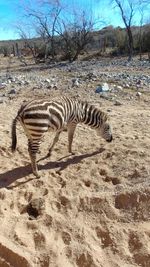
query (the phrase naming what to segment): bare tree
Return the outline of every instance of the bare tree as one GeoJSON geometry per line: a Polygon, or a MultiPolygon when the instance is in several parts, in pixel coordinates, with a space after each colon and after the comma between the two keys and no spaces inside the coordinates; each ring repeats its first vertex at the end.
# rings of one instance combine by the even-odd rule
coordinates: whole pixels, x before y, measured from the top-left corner
{"type": "Polygon", "coordinates": [[[52,57],[54,59],[56,51],[55,46],[55,34],[56,34],[55,30],[56,24],[61,12],[62,8],[59,0],[39,0],[37,4],[38,8],[34,7],[35,8],[26,7],[25,12],[26,17],[29,19],[32,24],[37,36],[42,38],[43,43],[44,55],[45,60],[47,58],[49,49],[49,53],[52,57]]]}
{"type": "Polygon", "coordinates": [[[74,21],[72,22],[62,19],[59,20],[59,24],[57,29],[56,32],[60,35],[62,44],[65,55],[64,55],[66,59],[67,59],[71,62],[76,60],[77,59],[79,55],[89,43],[91,39],[91,35],[94,25],[97,22],[93,22],[91,17],[88,17],[84,11],[79,15],[78,16],[75,12],[73,15],[74,15],[74,21]]]}
{"type": "Polygon", "coordinates": [[[55,55],[55,29],[57,21],[58,18],[61,12],[61,7],[58,5],[57,5],[50,10],[50,14],[48,15],[41,13],[38,14],[36,11],[30,11],[30,13],[28,15],[33,17],[36,21],[36,30],[37,34],[41,37],[45,45],[45,59],[47,56],[47,48],[49,45],[50,49],[50,53],[53,59],[54,59],[55,55]]]}
{"type": "Polygon", "coordinates": [[[128,8],[127,10],[124,6],[124,1],[119,0],[115,0],[112,2],[115,2],[120,11],[122,19],[126,28],[126,30],[128,38],[128,60],[129,62],[132,58],[133,54],[133,36],[131,27],[132,25],[133,18],[135,14],[135,5],[134,1],[131,0],[127,0],[128,8]]]}
{"type": "Polygon", "coordinates": [[[140,14],[140,18],[139,33],[139,48],[140,60],[142,60],[142,54],[143,40],[142,36],[143,34],[143,28],[142,30],[143,26],[143,22],[144,14],[144,9],[142,8],[139,9],[140,14]]]}
{"type": "MultiPolygon", "coordinates": [[[[69,61],[73,61],[77,59],[80,53],[85,47],[89,42],[91,37],[91,33],[94,25],[92,17],[88,10],[86,14],[86,12],[81,10],[79,13],[79,7],[74,10],[78,10],[78,14],[74,11],[71,10],[72,6],[67,9],[67,7],[63,5],[64,1],[58,0],[38,0],[36,8],[33,4],[33,7],[26,7],[25,12],[26,16],[27,17],[31,27],[32,24],[32,29],[36,32],[36,36],[41,37],[43,44],[44,57],[46,58],[49,53],[54,60],[57,50],[58,52],[58,44],[64,51],[65,56],[68,57],[69,61]],[[39,2],[41,4],[38,6],[39,2]]],[[[21,31],[21,37],[26,39],[25,29],[24,31],[21,31]]],[[[34,51],[34,47],[30,46],[30,48],[35,59],[34,51]]],[[[32,44],[28,43],[28,46],[32,44]]]]}
{"type": "MultiPolygon", "coordinates": [[[[25,31],[25,29],[24,31],[20,25],[17,26],[18,33],[20,37],[24,42],[25,47],[29,49],[32,55],[35,62],[36,64],[37,62],[37,52],[36,45],[32,38],[30,38],[25,31]]],[[[21,52],[20,50],[20,53],[18,48],[17,47],[18,53],[18,57],[22,63],[23,62],[26,65],[25,61],[21,52]]]]}
{"type": "Polygon", "coordinates": [[[62,43],[61,46],[64,50],[64,54],[69,61],[73,61],[77,59],[80,53],[89,42],[94,23],[92,21],[90,14],[85,15],[87,14],[83,11],[77,13],[74,11],[65,9],[66,16],[62,16],[61,13],[65,10],[63,6],[59,0],[47,1],[41,0],[42,4],[46,7],[48,12],[42,11],[37,12],[36,10],[32,10],[28,9],[27,15],[31,17],[35,20],[36,27],[36,31],[42,38],[44,42],[45,46],[45,56],[47,51],[50,47],[50,54],[54,60],[56,49],[55,40],[59,38],[56,38],[59,36],[62,43]]]}
{"type": "Polygon", "coordinates": [[[81,24],[76,23],[74,26],[74,33],[73,40],[75,44],[76,48],[76,49],[75,53],[73,57],[73,61],[77,59],[81,51],[83,51],[85,47],[91,40],[91,34],[93,30],[94,22],[90,19],[88,19],[84,11],[81,16],[81,24]]]}
{"type": "Polygon", "coordinates": [[[143,27],[145,19],[144,14],[145,16],[145,10],[148,10],[150,6],[150,2],[145,0],[146,1],[142,0],[139,0],[138,5],[138,9],[140,17],[139,28],[139,48],[140,60],[142,60],[142,56],[143,44],[143,27]]]}

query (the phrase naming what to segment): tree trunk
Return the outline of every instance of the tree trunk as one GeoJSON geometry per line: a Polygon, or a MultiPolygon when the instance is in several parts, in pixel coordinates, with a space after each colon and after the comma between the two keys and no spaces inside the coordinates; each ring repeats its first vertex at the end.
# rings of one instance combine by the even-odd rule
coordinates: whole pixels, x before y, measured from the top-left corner
{"type": "Polygon", "coordinates": [[[141,28],[140,30],[139,43],[139,50],[140,58],[140,62],[142,59],[142,37],[141,28]]]}
{"type": "Polygon", "coordinates": [[[80,49],[79,51],[78,49],[73,57],[72,61],[73,61],[77,60],[80,53],[80,49]]]}
{"type": "Polygon", "coordinates": [[[16,43],[16,54],[19,58],[20,55],[18,43],[16,43]]]}
{"type": "Polygon", "coordinates": [[[129,53],[128,57],[128,61],[131,61],[132,60],[133,52],[133,37],[132,32],[130,27],[127,27],[128,41],[128,49],[129,53]]]}

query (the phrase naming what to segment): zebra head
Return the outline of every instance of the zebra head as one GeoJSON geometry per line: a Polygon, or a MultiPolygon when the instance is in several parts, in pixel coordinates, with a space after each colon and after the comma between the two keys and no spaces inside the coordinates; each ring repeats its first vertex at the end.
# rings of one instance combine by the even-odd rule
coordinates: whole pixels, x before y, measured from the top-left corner
{"type": "Polygon", "coordinates": [[[101,126],[97,129],[97,134],[103,138],[108,142],[111,142],[113,139],[111,128],[110,124],[106,122],[103,122],[101,126]]]}

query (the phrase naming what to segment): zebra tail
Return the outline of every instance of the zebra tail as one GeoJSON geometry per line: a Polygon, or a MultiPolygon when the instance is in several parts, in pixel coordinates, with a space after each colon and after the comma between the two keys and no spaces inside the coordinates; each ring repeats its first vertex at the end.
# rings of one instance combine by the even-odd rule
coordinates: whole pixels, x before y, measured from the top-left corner
{"type": "Polygon", "coordinates": [[[11,133],[12,140],[11,149],[12,152],[15,152],[17,144],[17,140],[16,129],[16,125],[18,120],[18,116],[15,116],[17,117],[13,120],[12,124],[11,133]]]}

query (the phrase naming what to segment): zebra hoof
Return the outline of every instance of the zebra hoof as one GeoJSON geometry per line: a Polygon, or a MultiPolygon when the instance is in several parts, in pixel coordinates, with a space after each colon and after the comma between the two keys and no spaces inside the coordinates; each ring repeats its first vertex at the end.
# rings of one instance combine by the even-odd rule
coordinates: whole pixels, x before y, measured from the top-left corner
{"type": "Polygon", "coordinates": [[[40,176],[37,172],[33,172],[33,173],[36,177],[38,180],[40,177],[40,176]]]}
{"type": "Polygon", "coordinates": [[[71,155],[75,155],[75,152],[69,151],[70,156],[71,155]]]}
{"type": "Polygon", "coordinates": [[[50,157],[51,156],[51,152],[48,152],[46,156],[46,157],[50,157]]]}

